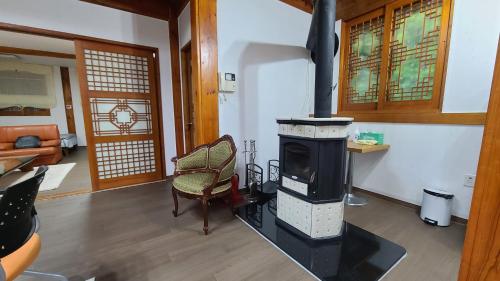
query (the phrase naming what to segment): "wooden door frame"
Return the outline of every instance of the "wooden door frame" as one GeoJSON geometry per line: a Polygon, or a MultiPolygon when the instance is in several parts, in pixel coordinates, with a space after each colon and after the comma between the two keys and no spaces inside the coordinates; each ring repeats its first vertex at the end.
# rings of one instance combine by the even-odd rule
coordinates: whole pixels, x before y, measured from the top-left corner
{"type": "Polygon", "coordinates": [[[462,257],[459,276],[459,281],[488,281],[499,280],[500,276],[498,272],[498,258],[500,254],[500,40],[499,40],[491,90],[478,168],[476,182],[473,195],[469,219],[462,257]]]}
{"type": "Polygon", "coordinates": [[[192,71],[193,86],[192,91],[196,98],[195,103],[195,110],[197,114],[195,118],[196,129],[195,146],[215,141],[219,137],[218,82],[218,56],[217,33],[217,0],[208,1],[204,0],[190,0],[191,28],[192,71]]]}
{"type": "Polygon", "coordinates": [[[68,133],[71,134],[71,133],[76,134],[76,127],[74,115],[74,109],[72,97],[71,84],[70,76],[68,67],[60,66],[61,79],[62,85],[64,103],[68,133]],[[68,116],[68,112],[70,112],[72,116],[68,116]]]}
{"type": "MultiPolygon", "coordinates": [[[[192,76],[193,84],[192,91],[196,97],[195,104],[196,118],[195,122],[196,126],[196,135],[194,138],[194,146],[209,143],[215,140],[219,137],[218,90],[218,60],[217,37],[217,1],[191,0],[190,10],[191,18],[191,34],[192,76]]],[[[180,60],[180,52],[178,28],[178,20],[181,10],[176,13],[171,13],[169,24],[169,34],[171,57],[173,98],[177,154],[181,155],[185,152],[183,119],[182,108],[182,88],[180,60]]],[[[180,7],[184,7],[187,2],[186,0],[180,7]]]]}
{"type": "MultiPolygon", "coordinates": [[[[191,40],[180,49],[178,39],[174,37],[179,35],[176,31],[178,27],[174,24],[170,24],[175,29],[170,31],[171,50],[178,50],[175,55],[171,55],[172,59],[172,69],[173,77],[178,77],[178,79],[173,80],[173,89],[174,117],[175,121],[176,147],[177,155],[182,155],[188,152],[188,148],[186,146],[185,122],[186,102],[186,90],[188,81],[186,81],[185,64],[186,57],[184,52],[188,46],[191,50],[191,57],[189,58],[192,62],[192,57],[191,40]],[[178,62],[174,62],[174,60],[178,60],[178,62]]],[[[193,147],[197,145],[194,142],[194,136],[190,136],[193,143],[193,147]]],[[[188,82],[192,84],[192,81],[188,82]]]]}
{"type": "Polygon", "coordinates": [[[159,124],[154,122],[161,119],[161,114],[158,110],[157,82],[155,83],[157,76],[152,74],[155,69],[156,60],[153,53],[147,50],[130,47],[119,46],[115,44],[104,43],[85,40],[75,40],[77,63],[77,67],[79,75],[80,92],[81,94],[88,148],[89,163],[91,167],[90,173],[94,190],[100,190],[111,189],[123,186],[141,184],[160,180],[164,179],[164,168],[161,155],[163,153],[160,140],[161,136],[159,124]],[[122,54],[147,58],[148,64],[149,97],[147,99],[150,103],[151,108],[150,115],[153,125],[150,133],[133,134],[121,135],[123,134],[103,135],[95,134],[96,129],[92,112],[90,99],[95,98],[141,99],[145,98],[144,94],[139,92],[130,92],[124,91],[108,92],[105,90],[89,89],[89,85],[86,58],[85,50],[92,50],[122,54]],[[121,142],[126,143],[130,141],[149,141],[153,139],[154,147],[154,163],[155,170],[144,173],[125,175],[115,177],[103,178],[99,177],[97,150],[97,145],[101,143],[110,143],[121,142]],[[109,97],[109,93],[115,94],[109,97]]]}
{"type": "MultiPolygon", "coordinates": [[[[88,36],[64,32],[45,29],[15,24],[0,22],[0,30],[48,37],[73,41],[78,40],[90,41],[132,48],[137,48],[153,52],[156,73],[155,82],[157,98],[157,103],[160,143],[162,150],[160,153],[161,157],[161,175],[162,180],[167,179],[166,170],[165,151],[164,134],[162,102],[161,87],[161,76],[159,63],[160,59],[158,48],[147,46],[111,40],[88,36]]],[[[92,191],[98,191],[94,182],[92,178],[92,191]]],[[[84,121],[85,128],[92,125],[84,121]]],[[[90,136],[87,133],[86,140],[89,141],[90,136]]],[[[89,170],[91,168],[89,162],[89,170]]],[[[88,154],[92,153],[88,151],[88,154]]],[[[90,155],[88,155],[89,159],[90,159],[90,155]]]]}
{"type": "MultiPolygon", "coordinates": [[[[191,41],[190,41],[181,48],[181,78],[182,90],[183,124],[183,134],[185,153],[189,153],[195,147],[194,141],[194,137],[191,132],[189,132],[190,146],[188,144],[188,137],[186,133],[186,114],[188,114],[191,109],[191,105],[193,96],[192,85],[192,74],[188,69],[188,67],[191,67],[192,56],[191,41]],[[187,50],[189,50],[189,55],[187,54],[187,50]],[[191,83],[191,87],[189,86],[191,83]]],[[[190,121],[193,122],[193,120],[190,121]]]]}
{"type": "Polygon", "coordinates": [[[176,152],[178,156],[184,154],[183,128],[182,109],[181,77],[180,70],[180,57],[179,59],[180,51],[179,45],[178,22],[178,15],[171,14],[171,18],[168,22],[169,26],[169,34],[170,52],[171,62],[172,84],[172,95],[174,111],[175,132],[176,146],[176,152]]]}

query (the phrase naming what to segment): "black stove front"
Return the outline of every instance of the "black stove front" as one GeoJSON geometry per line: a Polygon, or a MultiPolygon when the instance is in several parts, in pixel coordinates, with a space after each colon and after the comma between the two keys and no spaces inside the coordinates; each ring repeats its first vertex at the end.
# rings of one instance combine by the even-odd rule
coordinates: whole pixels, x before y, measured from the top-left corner
{"type": "Polygon", "coordinates": [[[339,202],[343,200],[344,194],[344,179],[345,171],[347,138],[333,139],[315,139],[292,136],[282,136],[280,138],[280,186],[282,190],[292,194],[296,197],[308,202],[317,203],[339,202]],[[302,189],[293,187],[302,185],[302,189]]]}

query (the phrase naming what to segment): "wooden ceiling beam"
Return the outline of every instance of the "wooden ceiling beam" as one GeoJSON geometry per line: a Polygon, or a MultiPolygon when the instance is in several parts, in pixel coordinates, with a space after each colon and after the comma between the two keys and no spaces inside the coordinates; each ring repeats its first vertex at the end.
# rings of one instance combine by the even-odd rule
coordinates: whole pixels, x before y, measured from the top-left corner
{"type": "MultiPolygon", "coordinates": [[[[337,8],[336,17],[337,19],[348,20],[359,16],[374,10],[382,7],[389,3],[390,3],[396,0],[337,0],[337,8]]],[[[309,13],[312,13],[313,8],[311,0],[279,0],[294,7],[309,13]]]]}
{"type": "Polygon", "coordinates": [[[174,17],[177,18],[187,5],[190,1],[191,0],[170,0],[171,2],[171,10],[174,17]]]}
{"type": "Polygon", "coordinates": [[[81,1],[89,3],[108,7],[125,11],[146,16],[156,18],[163,20],[168,20],[170,12],[170,1],[164,0],[147,1],[141,0],[79,0],[81,1]]]}
{"type": "Polygon", "coordinates": [[[280,0],[280,1],[285,3],[296,8],[308,13],[312,13],[313,9],[312,3],[311,0],[280,0]]]}
{"type": "Polygon", "coordinates": [[[381,8],[390,3],[396,0],[337,0],[337,19],[348,20],[362,15],[377,9],[381,8]]]}

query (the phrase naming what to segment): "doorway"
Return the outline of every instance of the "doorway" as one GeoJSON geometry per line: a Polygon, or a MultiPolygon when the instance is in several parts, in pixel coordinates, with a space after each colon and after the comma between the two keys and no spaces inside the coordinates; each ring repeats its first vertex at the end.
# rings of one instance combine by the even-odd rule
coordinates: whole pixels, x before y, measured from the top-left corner
{"type": "Polygon", "coordinates": [[[44,145],[25,150],[7,146],[0,149],[0,157],[21,157],[31,153],[37,155],[33,162],[34,171],[15,170],[0,178],[0,187],[7,187],[31,177],[36,171],[36,167],[45,165],[49,168],[39,189],[38,198],[47,199],[92,192],[92,188],[87,151],[87,146],[80,95],[74,44],[73,40],[62,39],[4,30],[0,30],[0,126],[9,132],[17,131],[9,137],[4,137],[0,142],[13,143],[17,137],[27,135],[37,136],[44,145]]]}
{"type": "Polygon", "coordinates": [[[99,190],[135,184],[157,181],[163,179],[163,168],[161,150],[158,93],[156,81],[155,52],[140,48],[82,40],[75,40],[77,64],[85,123],[93,187],[99,190]]]}
{"type": "MultiPolygon", "coordinates": [[[[0,35],[4,33],[12,34],[13,40],[2,40],[2,42],[14,42],[21,45],[0,48],[0,52],[9,57],[18,58],[22,56],[37,57],[45,56],[55,61],[53,75],[61,78],[57,85],[61,92],[57,99],[57,109],[47,109],[25,110],[33,113],[33,125],[57,124],[61,134],[76,135],[80,148],[63,153],[62,160],[57,161],[50,170],[57,171],[54,167],[65,165],[67,161],[78,163],[75,167],[84,167],[85,173],[79,173],[88,181],[82,184],[68,173],[61,182],[59,189],[48,194],[47,198],[51,198],[112,188],[140,184],[162,180],[166,178],[161,108],[160,77],[158,61],[159,48],[131,44],[42,29],[0,23],[0,35]],[[87,189],[61,193],[74,184],[84,185],[87,189]],[[28,42],[24,37],[34,37],[35,42],[28,42]],[[55,46],[54,49],[42,50],[45,46],[55,46]],[[27,50],[25,44],[32,46],[33,50],[27,50]],[[11,55],[5,53],[16,53],[11,55]]],[[[29,124],[28,117],[19,118],[14,117],[25,125],[29,124]]],[[[61,145],[54,149],[60,152],[64,137],[61,135],[61,145]]],[[[57,177],[63,173],[56,172],[57,177]]],[[[72,171],[79,170],[73,167],[72,171]]]]}
{"type": "Polygon", "coordinates": [[[185,149],[184,153],[190,153],[194,149],[195,145],[196,115],[195,102],[196,98],[193,90],[192,69],[192,61],[191,44],[189,41],[181,50],[181,77],[182,83],[183,125],[184,139],[185,145],[185,149]]]}

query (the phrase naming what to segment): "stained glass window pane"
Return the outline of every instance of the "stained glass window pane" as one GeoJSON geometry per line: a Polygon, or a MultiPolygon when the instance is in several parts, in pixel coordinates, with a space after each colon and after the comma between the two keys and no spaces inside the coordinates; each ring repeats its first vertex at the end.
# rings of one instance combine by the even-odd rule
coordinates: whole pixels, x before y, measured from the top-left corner
{"type": "Polygon", "coordinates": [[[115,136],[124,135],[153,134],[152,123],[151,105],[150,100],[146,99],[107,98],[90,98],[90,103],[93,126],[94,134],[96,136],[115,136]]]}
{"type": "Polygon", "coordinates": [[[391,34],[387,92],[386,96],[388,101],[404,101],[431,100],[434,86],[434,76],[438,52],[441,23],[442,0],[426,0],[424,1],[418,1],[394,10],[391,28],[391,34]]]}
{"type": "Polygon", "coordinates": [[[350,26],[349,35],[349,45],[347,77],[347,81],[344,91],[347,95],[347,103],[352,104],[360,104],[377,102],[378,98],[378,92],[381,56],[381,47],[383,39],[382,37],[384,26],[384,18],[381,16],[362,23],[350,26]]]}

